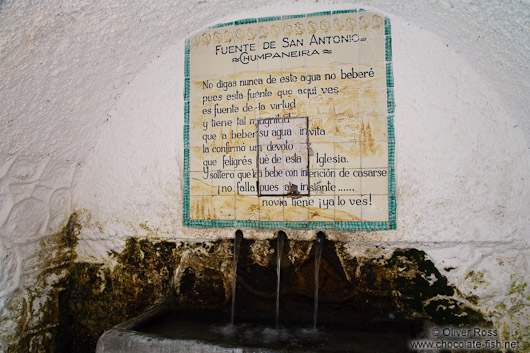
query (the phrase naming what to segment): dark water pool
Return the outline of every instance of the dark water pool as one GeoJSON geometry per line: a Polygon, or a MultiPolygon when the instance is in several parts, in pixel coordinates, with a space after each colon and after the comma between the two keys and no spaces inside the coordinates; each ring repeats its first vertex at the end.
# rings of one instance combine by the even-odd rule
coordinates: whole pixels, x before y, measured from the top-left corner
{"type": "Polygon", "coordinates": [[[317,331],[308,326],[280,325],[277,329],[270,325],[246,322],[230,325],[224,320],[209,317],[207,321],[203,318],[196,318],[191,315],[184,315],[177,313],[163,316],[134,329],[140,332],[166,338],[186,340],[195,340],[227,347],[239,347],[267,349],[273,352],[340,352],[363,353],[370,352],[399,353],[408,352],[408,342],[413,334],[412,326],[406,324],[391,324],[371,325],[366,327],[326,326],[318,327],[317,331]]]}

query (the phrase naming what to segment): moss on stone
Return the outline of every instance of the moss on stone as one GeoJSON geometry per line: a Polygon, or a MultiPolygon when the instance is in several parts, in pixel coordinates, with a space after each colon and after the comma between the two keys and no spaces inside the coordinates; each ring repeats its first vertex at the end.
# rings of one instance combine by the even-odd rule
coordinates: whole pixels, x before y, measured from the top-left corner
{"type": "Polygon", "coordinates": [[[63,284],[70,274],[70,269],[77,256],[75,251],[81,226],[79,222],[77,213],[72,213],[67,222],[57,233],[42,240],[40,244],[43,250],[41,254],[42,270],[37,277],[37,283],[18,294],[19,305],[16,305],[18,310],[18,325],[10,341],[17,342],[8,347],[8,353],[45,352],[60,352],[56,346],[58,327],[61,317],[59,306],[59,299],[63,284]]]}
{"type": "Polygon", "coordinates": [[[455,326],[466,326],[483,325],[488,326],[492,324],[486,320],[482,314],[474,310],[465,304],[453,298],[434,298],[424,305],[425,312],[434,323],[439,324],[455,326]]]}
{"type": "Polygon", "coordinates": [[[460,295],[459,291],[448,283],[447,278],[441,274],[432,261],[427,258],[425,252],[417,249],[395,249],[391,255],[368,258],[359,257],[349,258],[339,251],[343,258],[344,267],[352,277],[352,281],[357,282],[359,287],[364,288],[359,291],[377,290],[380,295],[384,295],[396,303],[392,310],[395,315],[405,317],[422,317],[435,323],[447,325],[457,325],[489,324],[482,314],[471,307],[472,304],[476,304],[479,299],[475,297],[467,298],[460,295]],[[385,295],[382,291],[388,291],[385,295]]]}
{"type": "Polygon", "coordinates": [[[425,301],[440,295],[447,296],[451,296],[455,293],[454,288],[448,285],[446,277],[441,275],[438,270],[430,260],[426,259],[425,253],[416,249],[397,249],[387,261],[384,267],[388,269],[392,272],[391,276],[394,287],[400,294],[404,301],[414,310],[422,314],[425,301]]]}
{"type": "Polygon", "coordinates": [[[171,292],[175,297],[172,303],[176,309],[188,311],[209,309],[223,307],[228,303],[230,297],[231,277],[233,255],[232,250],[233,246],[231,242],[218,240],[216,241],[211,241],[192,243],[178,243],[175,257],[176,261],[176,268],[178,272],[175,276],[176,281],[174,290],[171,292]]]}
{"type": "Polygon", "coordinates": [[[171,281],[175,265],[175,260],[173,252],[176,247],[174,242],[150,241],[146,239],[128,238],[121,254],[113,253],[118,263],[112,271],[99,264],[79,263],[72,264],[70,275],[66,281],[64,290],[60,293],[59,304],[61,316],[57,339],[59,352],[93,352],[99,337],[105,330],[142,312],[149,306],[166,300],[171,287],[171,281]]]}
{"type": "Polygon", "coordinates": [[[526,289],[528,285],[528,283],[522,281],[518,278],[516,276],[512,275],[511,277],[512,281],[508,294],[509,295],[515,294],[519,294],[524,297],[524,292],[526,289]]]}
{"type": "Polygon", "coordinates": [[[29,295],[24,300],[23,308],[38,307],[39,320],[38,327],[30,327],[24,318],[35,314],[29,313],[21,313],[20,324],[14,339],[19,342],[8,349],[8,353],[37,352],[94,352],[98,338],[104,331],[112,326],[137,315],[151,305],[165,301],[171,291],[176,258],[174,252],[176,248],[176,243],[135,238],[128,238],[122,253],[111,252],[117,263],[112,271],[101,264],[76,262],[75,248],[81,226],[78,221],[77,214],[73,214],[61,231],[46,241],[42,248],[54,248],[46,257],[45,268],[39,276],[39,282],[36,287],[28,290],[29,295]],[[46,285],[48,279],[54,277],[60,278],[51,287],[46,285]],[[48,298],[43,304],[37,304],[43,296],[48,298]]]}
{"type": "MultiPolygon", "coordinates": [[[[163,241],[154,236],[128,238],[121,252],[112,251],[108,254],[117,261],[112,271],[102,264],[77,262],[75,248],[80,228],[77,215],[73,213],[68,223],[52,240],[59,251],[49,258],[46,269],[41,275],[41,281],[58,272],[64,273],[49,293],[49,301],[40,309],[45,315],[40,325],[52,328],[20,336],[20,345],[9,350],[14,353],[40,350],[36,346],[51,352],[94,352],[98,337],[107,329],[137,315],[153,304],[164,302],[172,303],[176,309],[185,311],[226,310],[230,301],[232,286],[233,243],[229,241],[179,242],[163,241]]],[[[390,253],[381,248],[373,256],[349,256],[344,244],[326,241],[323,245],[319,278],[320,319],[331,322],[358,323],[423,318],[443,325],[467,325],[487,323],[482,314],[470,307],[478,298],[464,298],[447,280],[421,250],[413,249],[397,249],[390,253]]],[[[276,241],[242,240],[239,260],[236,311],[240,313],[252,313],[267,319],[274,311],[276,282],[276,241]]],[[[314,285],[314,242],[288,242],[284,246],[282,257],[282,314],[295,320],[310,320],[314,285]]],[[[513,292],[523,292],[527,286],[514,281],[513,292]]],[[[145,223],[139,227],[151,234],[157,231],[145,223]]],[[[19,332],[27,332],[29,327],[25,324],[19,328],[19,332]]],[[[24,307],[33,306],[31,300],[24,307]]]]}

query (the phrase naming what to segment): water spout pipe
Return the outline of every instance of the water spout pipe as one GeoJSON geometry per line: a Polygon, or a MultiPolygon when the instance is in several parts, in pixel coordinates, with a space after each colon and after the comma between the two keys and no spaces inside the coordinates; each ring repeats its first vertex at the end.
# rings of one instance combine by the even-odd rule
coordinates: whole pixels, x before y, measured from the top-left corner
{"type": "Polygon", "coordinates": [[[231,322],[232,326],[234,324],[235,310],[236,287],[237,281],[237,270],[239,255],[240,245],[243,238],[243,233],[241,230],[237,230],[235,233],[233,253],[233,260],[232,283],[232,291],[231,322]]]}

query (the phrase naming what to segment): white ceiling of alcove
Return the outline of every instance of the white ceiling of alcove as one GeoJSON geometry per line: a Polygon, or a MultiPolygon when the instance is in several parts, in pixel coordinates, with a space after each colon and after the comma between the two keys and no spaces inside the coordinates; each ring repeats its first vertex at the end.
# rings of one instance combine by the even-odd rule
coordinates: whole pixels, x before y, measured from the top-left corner
{"type": "Polygon", "coordinates": [[[144,2],[137,1],[51,0],[44,3],[31,0],[6,0],[0,6],[0,88],[2,98],[0,152],[5,153],[48,155],[69,160],[82,160],[95,144],[101,128],[127,84],[149,63],[157,59],[170,45],[181,41],[192,32],[214,23],[243,17],[273,15],[340,8],[370,7],[401,18],[410,23],[438,35],[459,54],[468,59],[499,94],[514,119],[514,133],[524,132],[526,141],[530,141],[530,107],[527,103],[529,68],[527,54],[530,48],[530,5],[528,1],[417,0],[402,2],[387,0],[366,1],[361,4],[342,1],[292,2],[260,0],[252,1],[186,1],[170,2],[163,0],[144,2]]]}

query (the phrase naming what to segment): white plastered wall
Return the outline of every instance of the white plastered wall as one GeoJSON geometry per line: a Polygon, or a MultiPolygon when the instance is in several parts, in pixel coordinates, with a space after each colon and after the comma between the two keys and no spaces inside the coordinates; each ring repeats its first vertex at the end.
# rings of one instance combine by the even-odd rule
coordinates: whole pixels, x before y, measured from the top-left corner
{"type": "MultiPolygon", "coordinates": [[[[530,109],[525,97],[528,92],[529,3],[516,1],[366,1],[361,4],[343,1],[310,2],[252,1],[148,2],[51,1],[46,6],[30,1],[4,1],[0,8],[0,93],[2,97],[0,153],[0,283],[0,349],[14,329],[19,303],[39,272],[42,240],[59,229],[71,211],[78,210],[86,217],[77,251],[79,261],[108,262],[107,250],[120,250],[125,237],[146,234],[182,239],[208,239],[233,236],[234,229],[182,229],[183,101],[182,103],[184,38],[206,26],[241,18],[363,7],[379,11],[391,17],[396,108],[395,120],[396,148],[397,230],[384,232],[329,233],[332,238],[369,244],[373,242],[391,247],[414,247],[426,251],[439,268],[456,267],[445,275],[465,294],[480,296],[479,308],[501,325],[520,335],[528,329],[530,318],[529,289],[517,292],[512,289],[528,281],[530,185],[530,109]],[[470,281],[469,272],[482,273],[481,281],[470,281]]],[[[273,232],[247,231],[255,237],[271,237],[273,232]]],[[[313,233],[287,232],[292,237],[311,238],[313,233]]]]}

